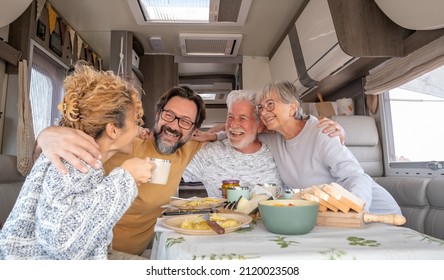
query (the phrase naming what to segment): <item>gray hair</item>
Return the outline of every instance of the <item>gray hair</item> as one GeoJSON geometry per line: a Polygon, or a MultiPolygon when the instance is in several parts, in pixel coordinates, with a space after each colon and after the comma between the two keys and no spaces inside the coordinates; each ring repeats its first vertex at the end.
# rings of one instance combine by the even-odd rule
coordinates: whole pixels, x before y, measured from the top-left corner
{"type": "Polygon", "coordinates": [[[301,103],[297,89],[295,85],[288,81],[284,80],[282,81],[276,81],[268,83],[256,96],[256,103],[259,104],[263,100],[269,97],[273,92],[280,101],[286,104],[289,104],[293,102],[297,102],[298,108],[294,115],[295,119],[303,120],[310,117],[304,113],[302,108],[301,103]]]}
{"type": "Polygon", "coordinates": [[[255,113],[257,120],[259,120],[259,116],[257,115],[255,110],[256,102],[256,92],[245,90],[233,90],[235,91],[231,91],[227,97],[226,101],[228,110],[232,107],[233,103],[235,103],[241,101],[246,101],[251,103],[252,108],[255,113]]]}

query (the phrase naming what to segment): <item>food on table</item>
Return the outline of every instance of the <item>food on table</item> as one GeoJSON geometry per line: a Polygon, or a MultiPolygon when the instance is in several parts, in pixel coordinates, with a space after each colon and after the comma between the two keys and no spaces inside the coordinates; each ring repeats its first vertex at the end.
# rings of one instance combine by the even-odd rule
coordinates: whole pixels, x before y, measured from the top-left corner
{"type": "Polygon", "coordinates": [[[275,206],[282,207],[289,206],[297,206],[295,204],[291,203],[283,204],[285,203],[276,203],[272,205],[275,206]]]}
{"type": "Polygon", "coordinates": [[[329,184],[323,184],[322,187],[323,191],[327,193],[345,204],[349,207],[357,212],[361,212],[364,208],[365,204],[365,201],[350,192],[340,185],[334,182],[333,182],[329,184]]]}
{"type": "Polygon", "coordinates": [[[362,211],[365,205],[364,201],[353,194],[340,185],[333,182],[329,184],[314,185],[301,191],[301,198],[314,201],[318,201],[322,207],[319,211],[324,212],[324,208],[336,212],[340,211],[344,213],[348,213],[351,210],[358,212],[362,211]]]}
{"type": "Polygon", "coordinates": [[[247,214],[253,214],[257,211],[259,202],[264,201],[270,199],[269,195],[262,194],[259,194],[255,195],[249,200],[242,198],[240,199],[238,204],[235,210],[237,212],[247,214]]]}
{"type": "Polygon", "coordinates": [[[188,206],[193,207],[205,205],[214,205],[220,203],[220,199],[219,198],[207,197],[205,198],[200,198],[194,199],[190,201],[183,205],[184,206],[188,206]]]}
{"type": "MultiPolygon", "coordinates": [[[[198,217],[192,220],[182,222],[181,227],[181,228],[185,229],[196,230],[210,230],[211,228],[209,227],[207,222],[200,216],[198,216],[198,217]]],[[[240,223],[234,219],[224,217],[223,215],[219,214],[215,213],[217,214],[211,214],[210,217],[211,220],[217,223],[223,228],[225,229],[232,228],[236,227],[240,225],[240,223]]]]}

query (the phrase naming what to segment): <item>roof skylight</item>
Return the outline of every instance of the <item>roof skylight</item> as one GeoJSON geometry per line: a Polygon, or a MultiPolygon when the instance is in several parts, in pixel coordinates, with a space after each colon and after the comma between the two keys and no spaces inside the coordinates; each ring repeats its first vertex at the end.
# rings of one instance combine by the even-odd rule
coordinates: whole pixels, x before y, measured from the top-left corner
{"type": "Polygon", "coordinates": [[[138,0],[143,11],[146,21],[156,23],[207,23],[214,20],[215,15],[217,19],[217,7],[220,1],[200,0],[138,0]],[[213,4],[212,9],[213,13],[210,13],[211,4],[213,4]]]}

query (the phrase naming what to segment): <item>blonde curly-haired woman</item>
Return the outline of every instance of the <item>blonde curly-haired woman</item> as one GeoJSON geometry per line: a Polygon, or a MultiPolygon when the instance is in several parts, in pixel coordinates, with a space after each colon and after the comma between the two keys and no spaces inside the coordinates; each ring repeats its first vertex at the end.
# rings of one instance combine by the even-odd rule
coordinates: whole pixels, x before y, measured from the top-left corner
{"type": "MultiPolygon", "coordinates": [[[[88,173],[82,173],[64,160],[63,163],[69,172],[65,174],[60,173],[52,162],[42,154],[35,163],[23,186],[20,194],[13,209],[0,233],[0,259],[107,259],[108,249],[112,239],[112,228],[130,206],[137,195],[137,186],[150,180],[152,165],[148,159],[131,158],[105,176],[104,168],[96,169],[89,167],[88,173]]],[[[101,164],[117,152],[131,153],[133,141],[137,134],[138,127],[142,121],[143,112],[138,92],[130,83],[109,72],[95,70],[84,62],[76,63],[73,73],[64,80],[65,96],[59,107],[62,117],[59,125],[78,129],[93,137],[101,153],[101,164]]]]}

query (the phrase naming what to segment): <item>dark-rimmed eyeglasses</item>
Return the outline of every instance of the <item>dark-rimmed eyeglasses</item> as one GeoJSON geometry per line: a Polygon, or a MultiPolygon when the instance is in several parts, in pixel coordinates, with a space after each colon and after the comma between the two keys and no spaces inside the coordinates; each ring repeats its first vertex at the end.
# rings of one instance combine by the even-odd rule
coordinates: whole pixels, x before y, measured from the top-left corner
{"type": "Polygon", "coordinates": [[[165,121],[169,123],[170,123],[176,120],[177,118],[179,127],[183,129],[189,130],[195,123],[190,120],[183,117],[179,117],[175,115],[172,111],[168,110],[162,110],[161,114],[161,118],[165,121]]]}
{"type": "Polygon", "coordinates": [[[268,112],[270,112],[274,110],[275,106],[275,101],[271,99],[268,100],[264,102],[266,103],[264,105],[260,104],[256,105],[256,112],[259,114],[261,114],[264,109],[268,112]]]}

